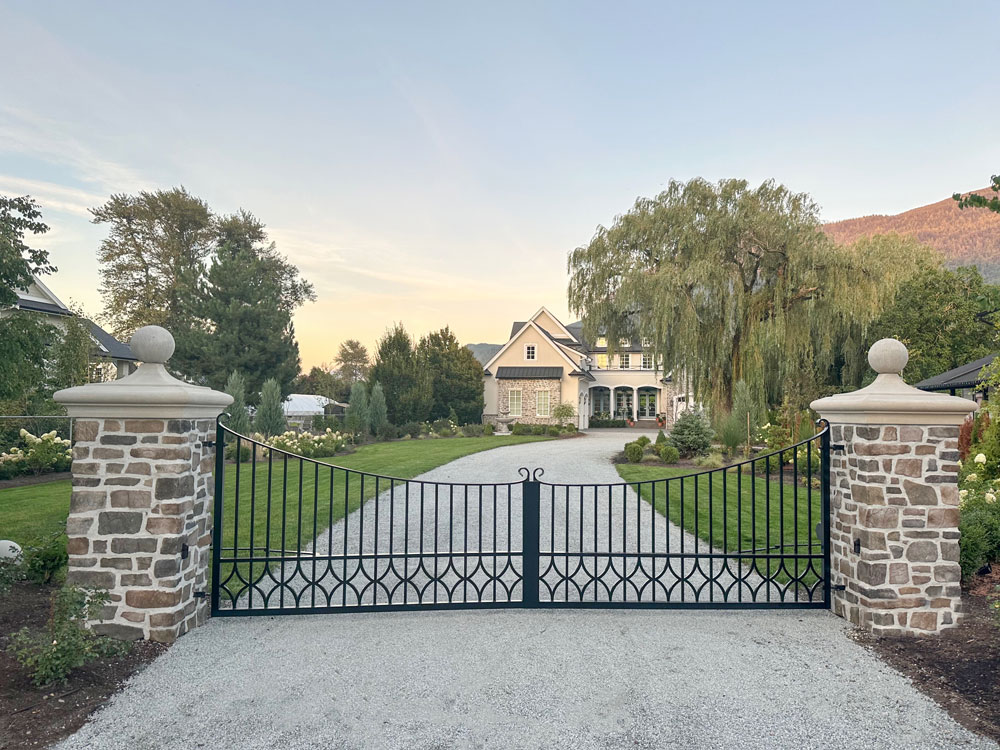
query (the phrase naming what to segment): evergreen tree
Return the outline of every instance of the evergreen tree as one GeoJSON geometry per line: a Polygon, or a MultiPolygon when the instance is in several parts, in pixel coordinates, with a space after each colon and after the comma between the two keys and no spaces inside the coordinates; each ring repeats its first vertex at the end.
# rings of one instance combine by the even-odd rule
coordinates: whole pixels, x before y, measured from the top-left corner
{"type": "Polygon", "coordinates": [[[371,388],[368,404],[368,424],[370,432],[375,435],[378,435],[380,430],[388,424],[387,406],[383,390],[380,384],[377,381],[371,388]]]}
{"type": "Polygon", "coordinates": [[[419,356],[424,360],[431,376],[432,403],[430,414],[432,420],[449,416],[450,409],[454,409],[458,424],[477,423],[481,421],[484,407],[483,367],[467,347],[461,346],[448,326],[422,338],[418,347],[419,356]]]}
{"type": "Polygon", "coordinates": [[[286,260],[268,240],[264,225],[251,214],[242,212],[219,219],[214,230],[214,257],[192,309],[197,325],[186,335],[176,336],[177,350],[171,361],[174,367],[190,378],[216,388],[221,388],[233,367],[245,375],[248,393],[260,391],[265,378],[276,378],[283,394],[289,393],[299,372],[299,353],[291,318],[296,308],[315,297],[312,286],[300,278],[297,268],[286,260]]]}
{"type": "Polygon", "coordinates": [[[345,425],[349,431],[356,435],[363,435],[367,432],[369,423],[369,403],[367,387],[363,381],[357,381],[352,387],[348,406],[345,416],[345,425]]]}
{"type": "Polygon", "coordinates": [[[370,380],[381,384],[384,391],[390,423],[397,425],[427,421],[430,415],[433,399],[432,380],[430,371],[423,357],[419,356],[410,337],[401,324],[397,324],[379,340],[375,360],[370,373],[370,380]]]}
{"type": "Polygon", "coordinates": [[[245,380],[239,372],[234,370],[230,375],[226,383],[225,392],[234,398],[228,410],[230,416],[227,426],[235,432],[242,435],[249,435],[251,423],[246,401],[246,389],[245,380]]]}
{"type": "Polygon", "coordinates": [[[260,400],[255,419],[256,430],[268,437],[283,433],[287,426],[283,410],[283,398],[280,385],[276,379],[269,377],[263,384],[260,396],[260,400]]]}

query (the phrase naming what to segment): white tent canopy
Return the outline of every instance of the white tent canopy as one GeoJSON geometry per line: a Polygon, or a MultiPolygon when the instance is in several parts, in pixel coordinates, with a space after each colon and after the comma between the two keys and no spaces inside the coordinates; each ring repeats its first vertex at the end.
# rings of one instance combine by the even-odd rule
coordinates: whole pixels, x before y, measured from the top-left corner
{"type": "Polygon", "coordinates": [[[310,394],[290,394],[283,403],[283,410],[286,417],[301,417],[323,415],[327,405],[335,402],[331,399],[325,396],[310,394]]]}

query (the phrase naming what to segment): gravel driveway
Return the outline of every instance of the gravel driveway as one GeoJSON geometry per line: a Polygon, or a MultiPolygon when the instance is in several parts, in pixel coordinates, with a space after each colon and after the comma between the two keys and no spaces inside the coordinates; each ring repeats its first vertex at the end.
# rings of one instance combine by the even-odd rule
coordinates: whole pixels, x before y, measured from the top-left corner
{"type": "MultiPolygon", "coordinates": [[[[848,639],[844,622],[823,611],[744,611],[514,610],[508,609],[218,619],[185,636],[132,682],[62,748],[485,748],[744,748],[997,747],[961,728],[905,679],[848,639]]],[[[615,481],[618,475],[607,459],[623,442],[621,434],[597,434],[578,439],[508,447],[466,457],[427,474],[436,481],[510,481],[519,466],[545,466],[547,481],[615,481]]]]}

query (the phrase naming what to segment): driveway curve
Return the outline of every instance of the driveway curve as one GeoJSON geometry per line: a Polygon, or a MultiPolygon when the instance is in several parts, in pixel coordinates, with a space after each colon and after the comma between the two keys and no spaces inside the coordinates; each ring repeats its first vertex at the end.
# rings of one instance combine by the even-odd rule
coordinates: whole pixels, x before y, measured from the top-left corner
{"type": "MultiPolygon", "coordinates": [[[[935,748],[992,748],[996,745],[963,729],[905,679],[848,638],[846,623],[824,611],[505,610],[397,612],[217,619],[187,635],[139,675],[62,748],[359,748],[869,748],[875,746],[935,748]]],[[[618,475],[608,458],[622,446],[622,434],[591,434],[578,439],[506,447],[464,457],[422,476],[435,481],[514,481],[520,466],[545,467],[545,480],[555,482],[617,482],[618,475]]]]}

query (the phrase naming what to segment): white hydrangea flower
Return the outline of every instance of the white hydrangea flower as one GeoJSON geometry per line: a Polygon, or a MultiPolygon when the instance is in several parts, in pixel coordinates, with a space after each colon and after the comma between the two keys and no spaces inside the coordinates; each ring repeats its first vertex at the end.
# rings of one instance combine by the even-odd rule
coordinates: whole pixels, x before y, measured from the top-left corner
{"type": "Polygon", "coordinates": [[[985,464],[987,459],[984,453],[978,453],[974,459],[975,464],[985,464]]]}
{"type": "Polygon", "coordinates": [[[975,481],[979,478],[978,477],[976,473],[971,473],[966,477],[967,481],[975,481]]]}
{"type": "Polygon", "coordinates": [[[963,489],[959,491],[959,495],[960,499],[964,499],[968,496],[969,492],[967,489],[963,489]]]}
{"type": "Polygon", "coordinates": [[[996,496],[994,493],[988,492],[985,495],[985,499],[987,503],[995,503],[996,501],[996,496]]]}

